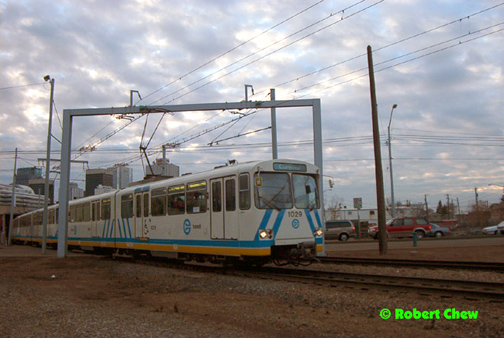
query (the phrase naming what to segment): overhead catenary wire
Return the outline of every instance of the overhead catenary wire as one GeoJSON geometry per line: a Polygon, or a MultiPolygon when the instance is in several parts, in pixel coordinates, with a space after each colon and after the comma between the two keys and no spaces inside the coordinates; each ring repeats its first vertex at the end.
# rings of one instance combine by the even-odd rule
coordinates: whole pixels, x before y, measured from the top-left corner
{"type": "MultiPolygon", "coordinates": [[[[410,60],[406,62],[411,62],[413,60],[410,60]]],[[[393,60],[391,59],[387,61],[393,60]]],[[[394,65],[395,66],[398,64],[394,65]]],[[[393,66],[392,65],[392,67],[393,67],[393,66]]],[[[364,74],[364,76],[365,76],[365,75],[364,74]]]]}
{"type": "MultiPolygon", "coordinates": [[[[343,18],[341,20],[334,22],[323,27],[302,37],[295,40],[281,47],[266,54],[251,61],[246,64],[239,67],[231,71],[205,83],[195,88],[164,103],[165,104],[172,102],[192,93],[206,86],[232,74],[257,62],[286,48],[328,28],[338,23],[342,22],[343,18]]],[[[386,0],[380,0],[358,11],[344,17],[345,21],[346,20],[371,8],[381,3],[386,0]]],[[[173,94],[173,93],[166,95],[163,99],[173,94]]],[[[178,90],[177,93],[181,91],[182,90],[178,90]]]]}
{"type": "MultiPolygon", "coordinates": [[[[404,39],[402,39],[396,42],[383,47],[378,48],[378,50],[380,50],[391,46],[396,44],[419,36],[440,28],[445,27],[458,21],[467,18],[465,17],[462,18],[457,20],[454,20],[450,22],[436,27],[423,32],[404,39]]],[[[468,18],[475,15],[479,14],[497,7],[503,4],[499,4],[472,14],[466,17],[468,18]]],[[[360,12],[366,9],[379,3],[381,2],[378,2],[361,10],[349,16],[347,16],[347,18],[360,12]]],[[[383,62],[389,62],[392,60],[397,59],[401,57],[405,57],[407,55],[402,55],[404,56],[396,57],[396,58],[385,61],[383,62]]],[[[302,90],[321,84],[319,83],[314,85],[303,88],[300,90],[302,90]]],[[[302,39],[306,38],[307,36],[297,40],[290,44],[288,45],[290,45],[301,40],[302,39]]],[[[328,67],[325,67],[323,70],[331,68],[335,66],[336,65],[332,65],[328,67]]],[[[361,1],[349,7],[352,7],[363,1],[361,1]]],[[[360,57],[360,55],[353,58],[349,59],[350,60],[360,57]]],[[[230,75],[228,74],[221,76],[219,79],[225,76],[230,75]]],[[[271,53],[260,58],[260,59],[269,55],[271,55],[271,53]]],[[[240,69],[250,64],[250,63],[246,65],[239,68],[240,69]]],[[[432,46],[428,47],[427,46],[424,50],[428,48],[432,48],[432,46]]],[[[327,26],[322,28],[319,31],[323,29],[327,28],[327,26]]],[[[409,55],[415,53],[416,52],[411,52],[413,53],[406,54],[409,55]]],[[[307,76],[314,73],[313,71],[312,73],[305,75],[307,76]]],[[[309,36],[317,32],[312,32],[309,36]]],[[[303,30],[307,28],[305,27],[305,28],[297,32],[299,32],[303,30]]],[[[359,69],[358,71],[351,72],[354,73],[360,71],[359,69]]],[[[313,24],[309,26],[306,26],[308,27],[313,26],[313,24]]],[[[279,51],[278,50],[271,52],[273,53],[277,51],[279,51]]],[[[202,87],[199,87],[194,90],[196,90],[202,87]]],[[[217,82],[218,79],[213,80],[217,82]]],[[[287,46],[285,46],[281,48],[285,48],[287,46]]],[[[341,64],[343,62],[341,62],[337,64],[341,64]]],[[[332,23],[331,25],[335,24],[336,23],[332,23]]],[[[360,77],[365,76],[364,74],[360,77]]],[[[331,79],[329,80],[335,80],[333,79],[335,78],[331,79]]],[[[346,83],[347,81],[343,82],[346,83]]],[[[185,95],[189,93],[184,94],[185,95]]],[[[474,31],[473,34],[475,33],[474,31]]],[[[250,54],[253,55],[255,54],[250,54]]],[[[347,61],[342,61],[345,62],[347,61]]],[[[349,74],[344,74],[347,75],[349,74]]],[[[179,98],[181,97],[180,95],[179,98]]]]}
{"type": "MultiPolygon", "coordinates": [[[[272,30],[289,21],[300,15],[305,12],[315,7],[326,0],[321,0],[316,3],[306,8],[283,20],[267,29],[247,40],[243,42],[221,54],[213,58],[192,70],[185,74],[170,82],[164,86],[156,90],[145,96],[139,102],[146,99],[177,82],[199,70],[219,59],[234,51],[252,41],[272,30]]],[[[151,104],[159,101],[159,100],[152,102],[151,104]]]]}
{"type": "MultiPolygon", "coordinates": [[[[378,47],[374,49],[375,53],[379,51],[383,50],[396,45],[419,37],[426,34],[430,33],[454,24],[459,23],[463,20],[479,15],[504,5],[504,2],[496,5],[489,7],[473,13],[448,22],[434,27],[421,32],[396,41],[391,43],[384,46],[378,47]]],[[[319,73],[326,71],[330,69],[347,63],[358,59],[367,55],[365,52],[347,59],[324,67],[319,69],[294,78],[284,82],[278,84],[273,87],[277,88],[282,87],[288,84],[319,73]]],[[[270,89],[263,89],[261,90],[256,90],[255,93],[257,95],[264,92],[268,91],[270,89]]],[[[358,71],[354,71],[353,73],[358,71]]]]}

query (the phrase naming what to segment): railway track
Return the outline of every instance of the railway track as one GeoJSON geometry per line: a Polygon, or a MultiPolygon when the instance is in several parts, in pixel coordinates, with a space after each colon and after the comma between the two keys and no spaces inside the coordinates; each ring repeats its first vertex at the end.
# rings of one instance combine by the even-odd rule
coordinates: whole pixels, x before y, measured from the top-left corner
{"type": "Polygon", "coordinates": [[[352,258],[348,257],[320,257],[319,259],[321,263],[328,264],[349,264],[390,266],[413,267],[436,269],[456,269],[479,270],[498,272],[504,272],[504,263],[480,262],[467,262],[445,261],[419,260],[409,260],[387,259],[352,258]]]}
{"type": "Polygon", "coordinates": [[[397,291],[407,293],[414,293],[425,296],[439,296],[443,298],[460,297],[471,300],[478,300],[483,299],[491,302],[504,303],[504,283],[498,283],[458,280],[395,276],[387,275],[353,273],[282,267],[268,267],[256,268],[246,267],[242,268],[216,265],[184,263],[180,261],[174,261],[154,259],[143,259],[139,260],[126,260],[131,262],[205,273],[214,273],[240,277],[264,279],[310,284],[345,289],[354,289],[359,291],[380,292],[397,291]]]}
{"type": "Polygon", "coordinates": [[[370,274],[363,274],[340,272],[333,272],[303,269],[263,267],[257,270],[247,271],[248,276],[260,278],[267,277],[273,277],[280,280],[292,281],[306,283],[312,283],[318,285],[327,285],[332,287],[351,288],[362,290],[376,290],[386,292],[394,290],[395,291],[413,292],[422,295],[439,295],[444,298],[451,297],[461,297],[472,300],[485,299],[494,302],[504,303],[504,283],[497,283],[470,281],[440,279],[436,279],[370,274]]]}

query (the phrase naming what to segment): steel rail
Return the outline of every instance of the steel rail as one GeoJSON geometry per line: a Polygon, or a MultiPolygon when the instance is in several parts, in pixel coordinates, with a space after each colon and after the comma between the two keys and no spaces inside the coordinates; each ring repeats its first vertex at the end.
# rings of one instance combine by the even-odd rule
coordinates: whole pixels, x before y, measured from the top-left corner
{"type": "Polygon", "coordinates": [[[425,268],[444,269],[457,269],[478,270],[482,270],[496,272],[504,272],[504,263],[490,262],[478,262],[456,261],[445,261],[423,260],[391,259],[369,258],[337,257],[321,257],[317,259],[322,263],[327,264],[350,264],[369,265],[392,266],[421,267],[425,268]]]}
{"type": "Polygon", "coordinates": [[[322,283],[327,284],[333,287],[344,286],[358,287],[361,289],[373,288],[405,290],[409,292],[413,291],[422,294],[430,294],[434,293],[444,295],[461,296],[467,299],[488,299],[494,302],[500,302],[504,303],[504,283],[499,283],[442,279],[434,279],[415,277],[409,277],[385,275],[336,272],[289,268],[264,267],[252,272],[255,276],[263,275],[279,277],[283,280],[286,279],[292,279],[307,282],[311,281],[316,284],[322,283]]]}

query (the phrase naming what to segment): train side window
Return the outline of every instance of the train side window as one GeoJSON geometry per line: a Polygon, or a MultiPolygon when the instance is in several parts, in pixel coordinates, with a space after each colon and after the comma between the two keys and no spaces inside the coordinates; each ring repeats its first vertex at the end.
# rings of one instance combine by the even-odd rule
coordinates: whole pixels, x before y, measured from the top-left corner
{"type": "Polygon", "coordinates": [[[249,174],[241,174],[239,177],[239,201],[240,209],[242,210],[246,210],[250,209],[251,203],[250,193],[249,178],[249,174]]]}
{"type": "Polygon", "coordinates": [[[139,218],[140,217],[142,216],[141,200],[142,196],[141,194],[137,194],[135,198],[136,200],[135,212],[135,216],[139,218]]]}
{"type": "Polygon", "coordinates": [[[235,211],[236,209],[236,186],[235,179],[230,179],[225,182],[226,196],[225,194],[226,206],[226,211],[235,211]]]}
{"type": "Polygon", "coordinates": [[[218,181],[216,182],[212,182],[212,211],[215,212],[221,212],[222,210],[222,203],[221,205],[222,197],[222,192],[221,183],[222,182],[218,181]]]}
{"type": "Polygon", "coordinates": [[[121,198],[121,217],[124,218],[131,218],[133,215],[133,195],[131,194],[126,194],[128,195],[123,195],[121,198]]]}
{"type": "Polygon", "coordinates": [[[33,220],[34,218],[33,224],[36,225],[42,225],[42,213],[40,212],[36,212],[34,215],[33,220]]]}
{"type": "Polygon", "coordinates": [[[55,211],[55,224],[58,224],[59,216],[59,208],[56,208],[55,211]]]}
{"type": "Polygon", "coordinates": [[[207,194],[206,181],[200,181],[196,182],[190,183],[187,186],[187,202],[186,200],[187,213],[191,214],[196,213],[205,213],[207,209],[207,194]]]}
{"type": "Polygon", "coordinates": [[[100,216],[100,202],[99,201],[91,203],[91,219],[92,221],[96,221],[99,220],[100,216]]]}
{"type": "Polygon", "coordinates": [[[77,206],[76,204],[76,217],[75,221],[78,222],[82,222],[83,218],[83,206],[82,204],[78,204],[77,206]]]}
{"type": "Polygon", "coordinates": [[[90,203],[84,203],[82,208],[83,216],[83,221],[85,222],[89,222],[90,220],[90,203]]]}
{"type": "Polygon", "coordinates": [[[185,185],[179,185],[177,186],[173,186],[168,188],[168,215],[177,215],[185,213],[185,185]]]}
{"type": "Polygon", "coordinates": [[[72,223],[76,221],[76,207],[75,205],[71,205],[70,207],[69,205],[69,222],[72,223]]]}
{"type": "Polygon", "coordinates": [[[148,217],[149,215],[149,195],[150,194],[146,193],[144,194],[143,195],[143,217],[148,217]]]}
{"type": "Polygon", "coordinates": [[[101,202],[102,206],[101,209],[101,218],[102,220],[106,220],[110,219],[111,213],[111,199],[109,198],[107,199],[102,199],[101,202]]]}
{"type": "Polygon", "coordinates": [[[47,223],[50,224],[54,224],[54,218],[55,212],[54,214],[54,209],[52,209],[48,211],[48,219],[47,223]]]}
{"type": "Polygon", "coordinates": [[[162,216],[166,215],[166,203],[167,199],[165,187],[160,189],[158,189],[152,190],[151,197],[151,210],[152,216],[162,216]]]}

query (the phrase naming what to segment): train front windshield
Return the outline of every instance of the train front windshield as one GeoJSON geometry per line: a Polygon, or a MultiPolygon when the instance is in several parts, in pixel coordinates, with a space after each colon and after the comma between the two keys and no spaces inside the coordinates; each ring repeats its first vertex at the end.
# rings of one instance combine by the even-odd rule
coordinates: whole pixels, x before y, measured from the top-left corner
{"type": "Polygon", "coordinates": [[[299,209],[311,209],[318,208],[320,204],[318,191],[315,176],[304,174],[292,174],[292,176],[286,173],[260,173],[260,175],[255,174],[256,181],[260,176],[260,183],[255,186],[255,202],[257,207],[261,209],[289,209],[295,207],[299,209]]]}

